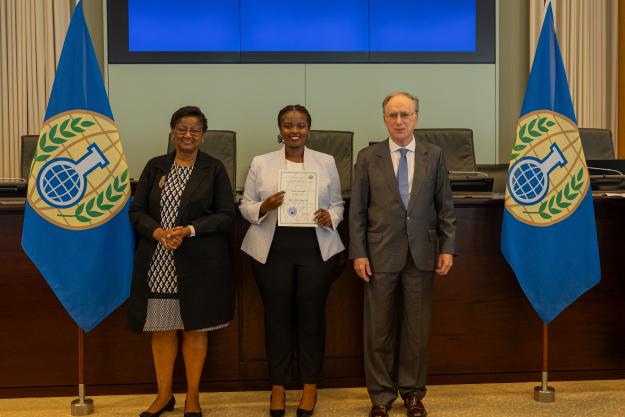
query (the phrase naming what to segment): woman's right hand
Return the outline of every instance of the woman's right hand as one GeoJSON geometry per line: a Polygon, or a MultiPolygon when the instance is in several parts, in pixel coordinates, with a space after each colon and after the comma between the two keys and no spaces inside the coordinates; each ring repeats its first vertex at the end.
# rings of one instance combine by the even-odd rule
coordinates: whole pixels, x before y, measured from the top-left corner
{"type": "Polygon", "coordinates": [[[271,195],[264,200],[260,207],[259,213],[259,217],[263,217],[267,212],[274,210],[279,207],[283,204],[285,191],[280,191],[271,195]]]}

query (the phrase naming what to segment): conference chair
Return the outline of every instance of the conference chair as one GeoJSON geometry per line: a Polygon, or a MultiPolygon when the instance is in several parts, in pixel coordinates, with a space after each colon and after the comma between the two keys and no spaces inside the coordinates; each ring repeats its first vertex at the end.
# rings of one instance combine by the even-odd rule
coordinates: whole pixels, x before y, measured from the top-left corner
{"type": "Polygon", "coordinates": [[[496,194],[500,193],[501,194],[505,193],[508,169],[510,164],[504,163],[501,164],[479,164],[475,167],[478,173],[482,173],[494,179],[492,192],[496,194]]]}
{"type": "Polygon", "coordinates": [[[586,161],[587,160],[596,160],[615,159],[615,153],[613,144],[611,131],[607,129],[587,128],[579,128],[579,132],[586,161]]]}
{"type": "Polygon", "coordinates": [[[22,135],[21,138],[21,147],[20,170],[20,175],[22,179],[28,181],[33,157],[38,142],[39,136],[35,135],[22,135]]]}
{"type": "Polygon", "coordinates": [[[429,143],[437,145],[442,148],[445,154],[447,168],[452,175],[455,172],[472,172],[476,171],[476,163],[472,130],[463,128],[435,128],[431,129],[414,129],[415,140],[429,143]]]}
{"type": "MultiPolygon", "coordinates": [[[[200,147],[200,150],[218,159],[224,164],[232,186],[233,191],[236,190],[236,132],[225,130],[207,130],[204,135],[204,141],[200,147]]],[[[171,152],[176,148],[169,133],[168,146],[167,151],[171,152]]]]}
{"type": "Polygon", "coordinates": [[[341,191],[344,193],[351,191],[352,177],[353,155],[353,132],[349,131],[315,130],[310,130],[306,145],[311,149],[326,153],[334,156],[341,184],[341,191]]]}

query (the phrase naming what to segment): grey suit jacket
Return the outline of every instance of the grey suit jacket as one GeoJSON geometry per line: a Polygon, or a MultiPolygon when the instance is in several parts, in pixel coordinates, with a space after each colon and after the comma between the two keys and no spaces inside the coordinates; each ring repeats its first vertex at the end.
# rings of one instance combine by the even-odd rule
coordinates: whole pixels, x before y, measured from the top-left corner
{"type": "Polygon", "coordinates": [[[358,154],[355,170],[355,179],[352,190],[349,218],[350,244],[350,258],[368,257],[373,272],[400,272],[404,266],[409,251],[417,268],[428,271],[435,270],[437,253],[455,254],[455,214],[444,156],[441,147],[416,141],[413,182],[408,209],[404,208],[393,168],[387,139],[361,150],[358,154]]]}

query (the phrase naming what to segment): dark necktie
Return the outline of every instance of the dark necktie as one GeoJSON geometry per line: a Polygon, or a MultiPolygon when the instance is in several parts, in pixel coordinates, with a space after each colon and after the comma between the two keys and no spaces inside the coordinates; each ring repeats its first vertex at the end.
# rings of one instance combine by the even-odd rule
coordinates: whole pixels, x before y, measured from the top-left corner
{"type": "Polygon", "coordinates": [[[409,189],[408,172],[407,155],[408,149],[404,148],[400,148],[399,151],[401,155],[400,158],[398,168],[397,178],[400,195],[405,208],[407,209],[409,201],[409,189]]]}

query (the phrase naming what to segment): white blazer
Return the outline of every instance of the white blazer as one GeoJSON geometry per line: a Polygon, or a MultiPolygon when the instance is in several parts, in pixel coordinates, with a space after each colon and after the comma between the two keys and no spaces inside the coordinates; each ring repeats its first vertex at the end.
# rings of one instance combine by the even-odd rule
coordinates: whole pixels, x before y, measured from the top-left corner
{"type": "MultiPolygon", "coordinates": [[[[285,150],[284,146],[279,150],[254,157],[246,179],[243,198],[239,207],[243,217],[251,223],[242,244],[241,249],[261,263],[266,263],[277,223],[277,210],[270,211],[259,219],[259,213],[262,202],[269,196],[278,192],[278,171],[286,168],[285,150]]],[[[304,170],[318,172],[318,207],[327,209],[330,215],[333,228],[318,225],[315,229],[321,254],[324,261],[345,249],[337,231],[337,227],[343,218],[344,203],[341,196],[341,189],[340,180],[334,159],[331,155],[304,148],[304,170]]]]}

